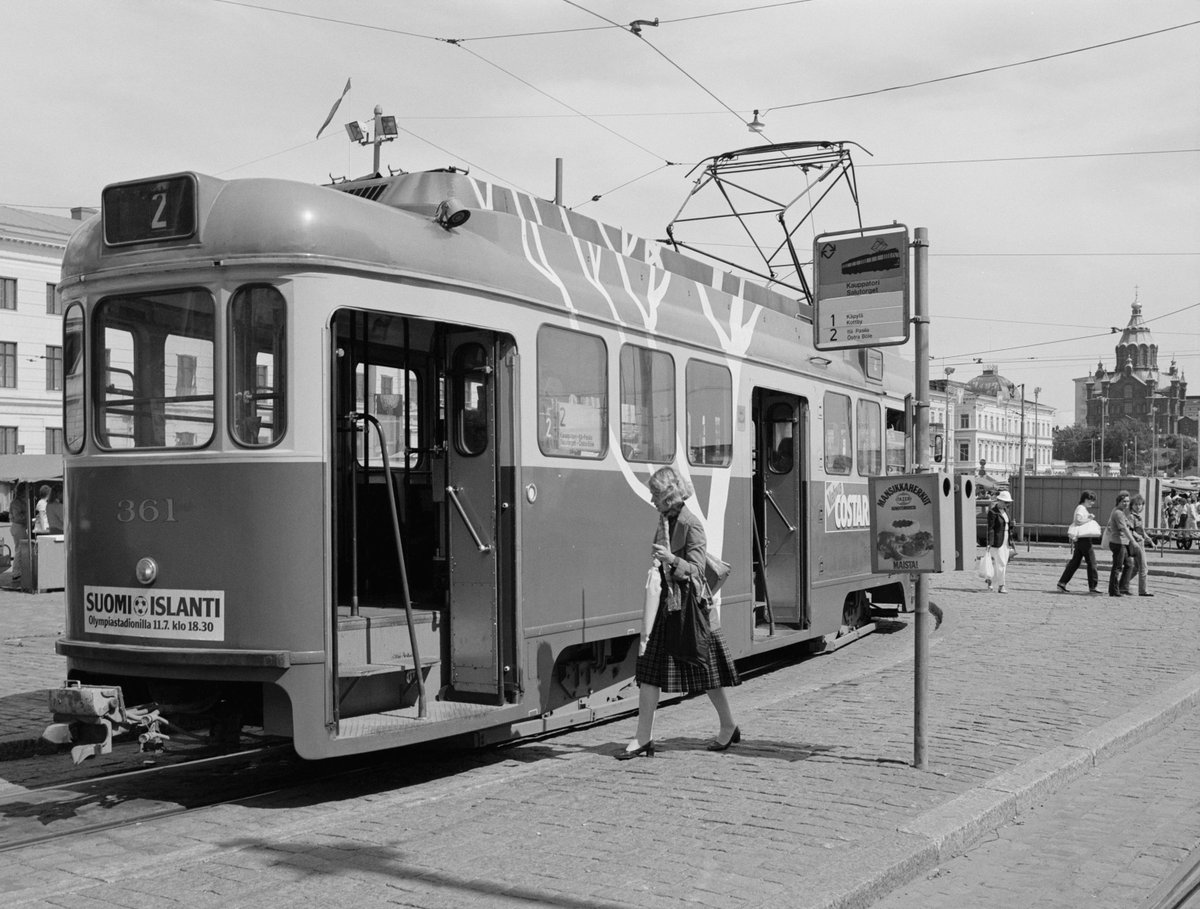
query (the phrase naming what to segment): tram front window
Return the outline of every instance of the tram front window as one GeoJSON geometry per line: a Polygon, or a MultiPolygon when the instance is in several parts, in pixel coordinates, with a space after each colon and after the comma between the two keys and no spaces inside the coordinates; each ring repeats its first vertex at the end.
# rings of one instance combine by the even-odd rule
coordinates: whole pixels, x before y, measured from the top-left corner
{"type": "Polygon", "coordinates": [[[101,353],[95,359],[96,436],[99,444],[109,449],[152,448],[194,448],[206,446],[214,435],[214,336],[215,312],[211,295],[201,288],[174,291],[111,297],[99,302],[95,316],[94,349],[101,353]]]}

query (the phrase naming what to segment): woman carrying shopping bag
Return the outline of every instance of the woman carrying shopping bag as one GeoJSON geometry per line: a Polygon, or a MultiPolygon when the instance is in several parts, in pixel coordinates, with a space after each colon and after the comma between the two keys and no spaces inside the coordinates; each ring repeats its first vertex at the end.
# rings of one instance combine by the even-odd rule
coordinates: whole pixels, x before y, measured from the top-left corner
{"type": "MultiPolygon", "coordinates": [[[[719,628],[709,630],[704,653],[697,659],[684,661],[671,655],[671,613],[687,607],[698,586],[702,587],[706,562],[706,536],[699,519],[684,507],[684,501],[692,494],[691,486],[671,467],[663,467],[652,476],[649,483],[652,503],[661,515],[652,548],[653,572],[660,574],[657,582],[652,574],[648,580],[643,626],[635,675],[639,686],[639,705],[637,734],[627,747],[615,755],[619,760],[654,756],[653,723],[660,692],[706,692],[717,713],[720,725],[716,736],[707,746],[710,751],[723,751],[740,741],[741,735],[730,706],[726,689],[741,683],[719,628]]],[[[707,608],[707,603],[692,601],[691,608],[707,608]]]]}
{"type": "Polygon", "coordinates": [[[988,551],[993,567],[993,577],[986,581],[987,587],[1003,594],[1007,594],[1006,585],[1006,571],[1012,550],[1010,531],[1010,520],[1007,509],[1012,503],[1011,494],[1006,490],[1002,490],[987,513],[987,535],[988,551]]]}

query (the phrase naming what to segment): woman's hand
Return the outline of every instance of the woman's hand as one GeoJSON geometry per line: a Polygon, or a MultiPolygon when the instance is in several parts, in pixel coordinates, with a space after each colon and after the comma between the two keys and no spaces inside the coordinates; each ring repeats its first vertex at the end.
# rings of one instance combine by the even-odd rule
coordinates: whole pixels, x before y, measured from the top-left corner
{"type": "Polygon", "coordinates": [[[646,651],[648,642],[645,637],[639,638],[638,655],[639,657],[644,655],[646,651]]]}
{"type": "Polygon", "coordinates": [[[667,547],[656,543],[653,547],[653,558],[658,560],[663,564],[669,568],[674,562],[674,556],[667,547]]]}

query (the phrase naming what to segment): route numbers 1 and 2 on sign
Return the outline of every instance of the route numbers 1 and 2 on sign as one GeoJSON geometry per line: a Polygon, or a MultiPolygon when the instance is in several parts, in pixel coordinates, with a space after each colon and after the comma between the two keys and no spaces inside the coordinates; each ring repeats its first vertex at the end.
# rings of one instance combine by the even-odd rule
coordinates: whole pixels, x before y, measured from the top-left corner
{"type": "Polygon", "coordinates": [[[830,350],[905,344],[909,338],[909,280],[908,230],[903,224],[823,234],[814,240],[814,346],[820,350],[830,350]]]}

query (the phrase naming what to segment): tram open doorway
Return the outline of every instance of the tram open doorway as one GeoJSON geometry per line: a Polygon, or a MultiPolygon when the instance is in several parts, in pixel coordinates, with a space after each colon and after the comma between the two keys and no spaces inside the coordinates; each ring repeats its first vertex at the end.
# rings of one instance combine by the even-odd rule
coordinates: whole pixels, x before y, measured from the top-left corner
{"type": "Polygon", "coordinates": [[[331,670],[334,697],[331,713],[342,736],[380,732],[417,720],[467,718],[516,700],[515,656],[514,509],[501,507],[511,499],[515,412],[515,344],[509,336],[386,313],[342,310],[333,319],[333,496],[331,546],[336,635],[331,670]]]}
{"type": "Polygon", "coordinates": [[[755,639],[809,628],[810,623],[806,590],[805,568],[807,556],[805,495],[807,402],[797,395],[755,387],[752,402],[755,428],[753,486],[753,535],[755,615],[755,639]]]}

